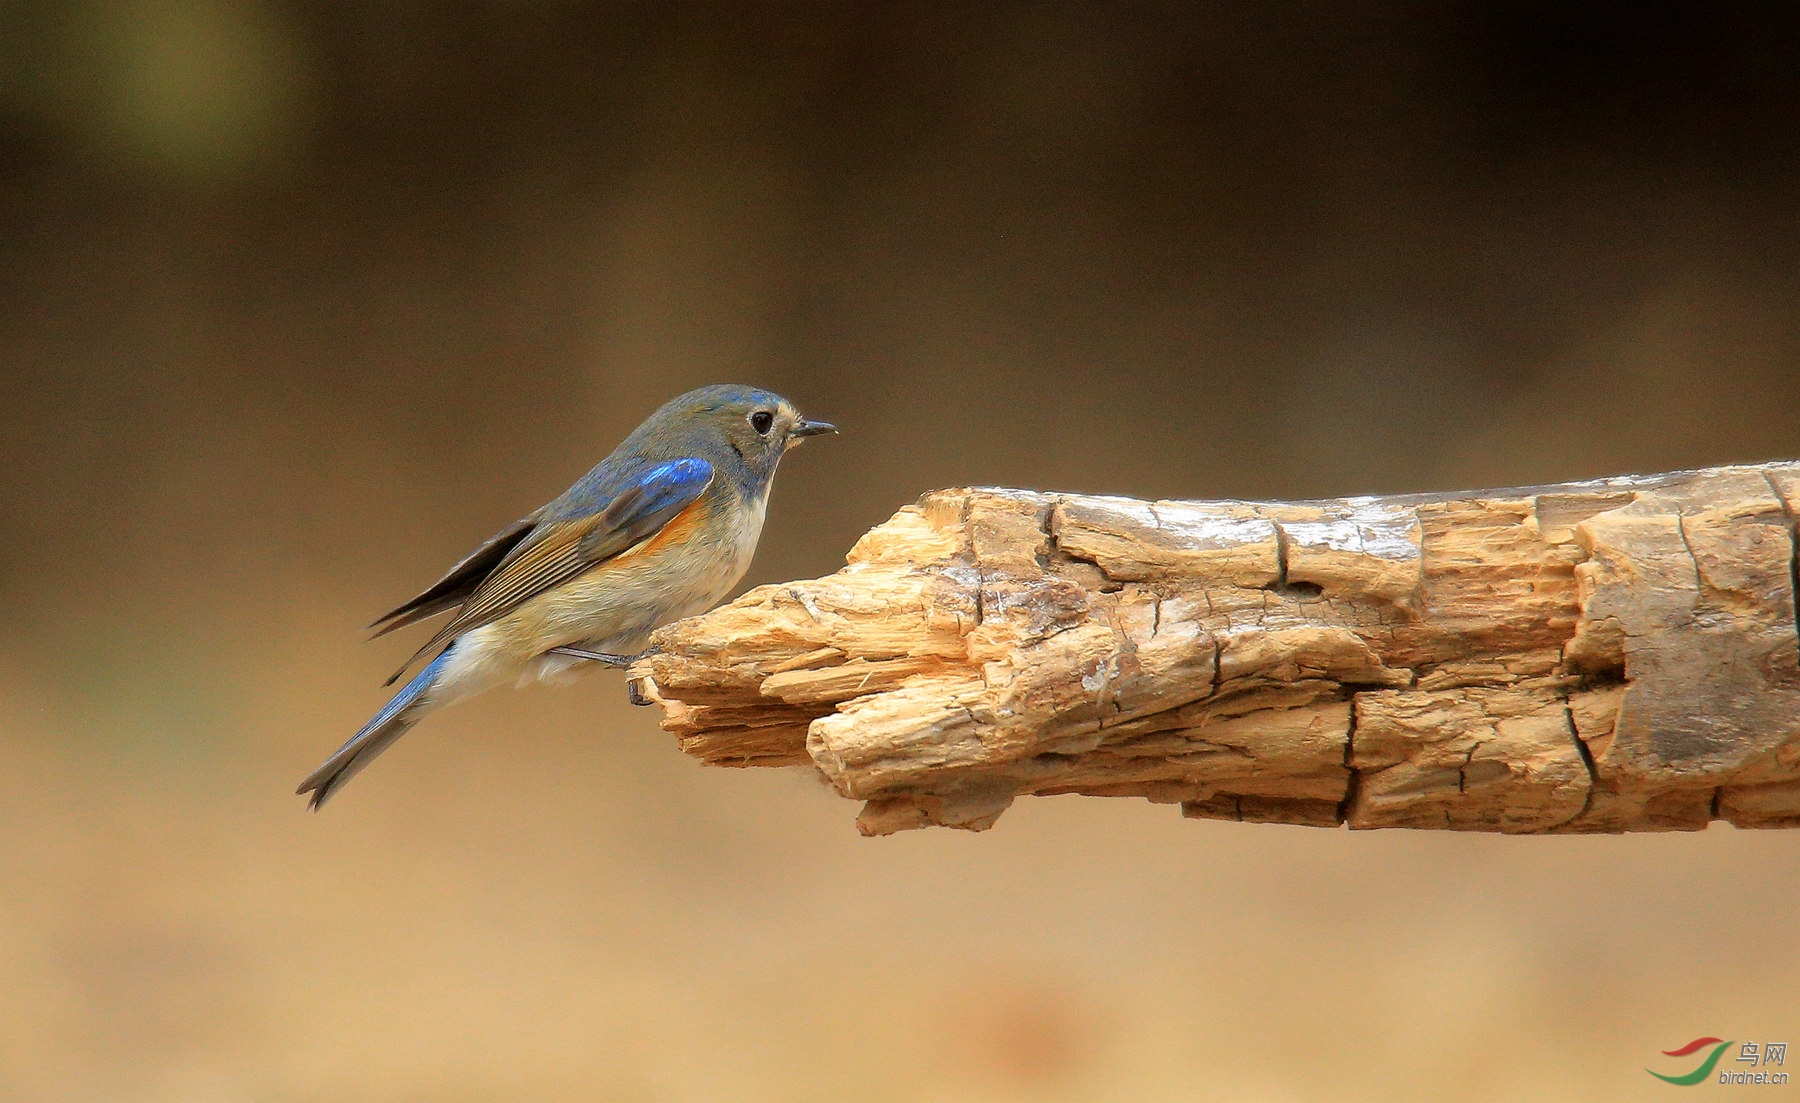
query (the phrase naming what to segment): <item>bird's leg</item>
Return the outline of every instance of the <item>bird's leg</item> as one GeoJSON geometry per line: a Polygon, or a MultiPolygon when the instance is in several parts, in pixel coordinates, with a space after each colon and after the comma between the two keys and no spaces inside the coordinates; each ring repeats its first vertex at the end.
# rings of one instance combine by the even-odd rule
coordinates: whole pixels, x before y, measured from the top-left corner
{"type": "MultiPolygon", "coordinates": [[[[628,667],[637,661],[658,652],[659,648],[651,647],[635,655],[625,656],[587,650],[570,646],[558,646],[550,649],[546,654],[558,654],[586,660],[599,662],[612,667],[628,667]]],[[[635,681],[629,681],[627,686],[629,700],[633,705],[646,706],[653,704],[652,700],[641,693],[635,681]]]]}
{"type": "Polygon", "coordinates": [[[627,656],[587,650],[570,646],[557,646],[548,650],[547,654],[557,654],[597,662],[614,667],[628,667],[643,655],[627,656]]]}

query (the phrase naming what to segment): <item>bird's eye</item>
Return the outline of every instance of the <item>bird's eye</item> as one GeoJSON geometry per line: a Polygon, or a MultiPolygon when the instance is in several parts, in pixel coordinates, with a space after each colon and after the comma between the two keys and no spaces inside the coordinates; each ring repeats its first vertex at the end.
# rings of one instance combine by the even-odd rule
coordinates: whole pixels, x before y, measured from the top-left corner
{"type": "Polygon", "coordinates": [[[757,411],[748,418],[753,429],[760,435],[767,435],[772,427],[774,419],[773,414],[767,411],[757,411]]]}

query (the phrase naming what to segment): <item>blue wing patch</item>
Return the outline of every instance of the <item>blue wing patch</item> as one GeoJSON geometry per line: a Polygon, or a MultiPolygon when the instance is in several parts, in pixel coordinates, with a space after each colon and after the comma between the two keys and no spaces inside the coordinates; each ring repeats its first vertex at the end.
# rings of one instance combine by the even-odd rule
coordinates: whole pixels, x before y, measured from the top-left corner
{"type": "Polygon", "coordinates": [[[600,511],[596,528],[581,541],[582,555],[595,563],[618,554],[655,533],[699,498],[714,478],[714,469],[708,462],[694,457],[656,463],[642,471],[600,511]]]}

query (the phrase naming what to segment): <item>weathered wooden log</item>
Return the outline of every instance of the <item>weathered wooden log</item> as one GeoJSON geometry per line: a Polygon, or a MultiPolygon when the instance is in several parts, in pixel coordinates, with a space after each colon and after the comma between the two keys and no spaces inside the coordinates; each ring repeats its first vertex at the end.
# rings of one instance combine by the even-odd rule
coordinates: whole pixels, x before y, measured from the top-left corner
{"type": "Polygon", "coordinates": [[[715,765],[806,765],[864,807],[857,824],[868,835],[933,824],[983,830],[1020,794],[1135,796],[1181,805],[1185,815],[1261,822],[1538,833],[1700,829],[1717,817],[1744,828],[1800,825],[1800,639],[1796,635],[1794,508],[1800,498],[1800,462],[1516,489],[1291,503],[1162,502],[992,489],[935,491],[867,534],[829,578],[761,587],[710,613],[665,627],[631,676],[687,752],[715,765]]]}

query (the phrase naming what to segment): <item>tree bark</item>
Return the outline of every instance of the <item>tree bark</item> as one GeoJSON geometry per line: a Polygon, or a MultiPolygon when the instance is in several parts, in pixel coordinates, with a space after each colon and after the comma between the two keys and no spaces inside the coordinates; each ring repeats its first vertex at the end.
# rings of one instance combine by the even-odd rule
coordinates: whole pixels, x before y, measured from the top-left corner
{"type": "Polygon", "coordinates": [[[1145,501],[996,489],[934,491],[861,538],[843,570],[821,579],[761,587],[710,613],[665,627],[632,673],[634,691],[658,704],[683,749],[710,764],[813,767],[843,796],[866,802],[857,824],[868,835],[933,824],[983,830],[1020,794],[1133,796],[1180,805],[1187,816],[1358,828],[1403,827],[1534,833],[1696,830],[1719,818],[1744,828],[1800,825],[1800,639],[1796,635],[1794,506],[1800,503],[1800,462],[1528,488],[1287,503],[1145,501]]]}

